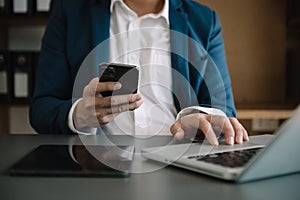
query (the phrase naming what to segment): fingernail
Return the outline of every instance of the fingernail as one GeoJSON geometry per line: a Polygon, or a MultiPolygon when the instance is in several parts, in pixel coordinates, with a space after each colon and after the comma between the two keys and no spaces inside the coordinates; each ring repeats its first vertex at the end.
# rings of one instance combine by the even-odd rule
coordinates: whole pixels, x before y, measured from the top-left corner
{"type": "Polygon", "coordinates": [[[141,98],[140,97],[138,94],[137,94],[133,96],[133,101],[135,101],[141,98]]]}
{"type": "Polygon", "coordinates": [[[247,136],[246,141],[250,141],[249,136],[247,136]]]}
{"type": "Polygon", "coordinates": [[[183,139],[184,135],[184,133],[180,131],[176,133],[174,137],[175,137],[176,140],[180,140],[183,139]]]}
{"type": "Polygon", "coordinates": [[[144,101],[142,100],[140,100],[140,105],[142,105],[144,101]]]}
{"type": "Polygon", "coordinates": [[[242,136],[238,136],[237,139],[239,144],[242,144],[243,143],[243,139],[242,136]]]}
{"type": "Polygon", "coordinates": [[[233,137],[229,137],[228,140],[229,144],[232,145],[234,144],[234,138],[233,137]]]}
{"type": "Polygon", "coordinates": [[[116,90],[121,88],[122,87],[121,83],[118,82],[113,84],[113,89],[116,90]]]}
{"type": "Polygon", "coordinates": [[[219,145],[219,142],[217,141],[212,145],[217,146],[219,145]]]}
{"type": "Polygon", "coordinates": [[[249,141],[249,136],[247,135],[246,137],[246,141],[249,141]]]}

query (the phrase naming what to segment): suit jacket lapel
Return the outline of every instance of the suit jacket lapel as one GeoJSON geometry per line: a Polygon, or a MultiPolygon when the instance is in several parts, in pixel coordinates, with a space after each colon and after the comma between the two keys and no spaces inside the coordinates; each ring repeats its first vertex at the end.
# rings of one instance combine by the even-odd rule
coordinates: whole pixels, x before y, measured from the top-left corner
{"type": "Polygon", "coordinates": [[[98,47],[97,48],[97,52],[98,50],[100,55],[101,53],[101,58],[102,62],[108,62],[109,60],[109,43],[107,39],[109,38],[110,22],[110,0],[94,0],[94,4],[92,5],[91,12],[91,17],[92,25],[91,23],[92,31],[92,49],[93,49],[100,44],[102,45],[98,47]]]}
{"type": "Polygon", "coordinates": [[[88,57],[87,64],[89,66],[93,66],[92,68],[88,68],[88,69],[93,71],[91,72],[93,77],[98,77],[99,75],[99,71],[98,67],[99,63],[104,62],[109,62],[109,51],[110,53],[109,43],[110,17],[110,0],[93,0],[91,4],[91,51],[88,57]]]}
{"type": "Polygon", "coordinates": [[[192,91],[190,87],[190,80],[188,58],[188,20],[186,15],[182,9],[182,2],[179,0],[170,0],[170,9],[169,13],[170,21],[170,27],[171,31],[170,34],[171,52],[172,74],[173,95],[175,104],[177,111],[179,111],[182,109],[191,105],[191,93],[192,91]]]}

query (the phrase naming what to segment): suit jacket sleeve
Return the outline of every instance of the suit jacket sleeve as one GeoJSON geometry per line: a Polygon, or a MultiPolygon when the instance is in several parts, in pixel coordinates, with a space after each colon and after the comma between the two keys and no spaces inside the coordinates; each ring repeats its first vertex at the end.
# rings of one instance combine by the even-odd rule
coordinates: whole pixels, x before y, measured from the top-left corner
{"type": "Polygon", "coordinates": [[[206,78],[207,82],[211,81],[215,84],[210,84],[209,91],[206,83],[202,83],[198,97],[198,100],[201,106],[205,106],[208,105],[213,107],[218,108],[225,112],[228,117],[236,117],[236,110],[234,104],[234,100],[232,90],[230,77],[227,66],[226,59],[224,43],[222,35],[222,31],[220,21],[218,15],[213,11],[212,24],[206,48],[207,51],[218,70],[221,78],[216,80],[213,80],[217,77],[208,73],[208,77],[206,78]],[[212,106],[212,100],[215,103],[212,106]],[[222,93],[225,95],[220,95],[222,93]],[[210,86],[213,85],[213,88],[210,86]]]}
{"type": "Polygon", "coordinates": [[[39,133],[53,133],[70,134],[72,132],[67,125],[67,116],[72,104],[72,82],[69,71],[69,67],[66,52],[66,26],[63,12],[62,1],[55,1],[50,19],[42,41],[42,45],[38,67],[36,75],[36,83],[34,95],[30,107],[30,122],[33,128],[39,133]]]}
{"type": "Polygon", "coordinates": [[[223,81],[226,98],[226,108],[225,112],[228,117],[236,117],[236,112],[232,90],[230,77],[227,66],[225,49],[222,34],[221,24],[218,16],[214,11],[213,14],[213,24],[214,24],[209,41],[208,51],[216,65],[219,68],[221,76],[223,81]]]}

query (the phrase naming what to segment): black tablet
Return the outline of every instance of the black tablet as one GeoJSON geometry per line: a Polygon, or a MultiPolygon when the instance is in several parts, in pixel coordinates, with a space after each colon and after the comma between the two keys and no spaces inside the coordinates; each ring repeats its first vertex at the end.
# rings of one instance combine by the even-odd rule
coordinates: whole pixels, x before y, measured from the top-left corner
{"type": "Polygon", "coordinates": [[[35,149],[10,168],[10,175],[15,176],[68,176],[101,177],[126,177],[130,175],[131,166],[134,156],[134,146],[110,146],[88,145],[41,145],[35,149]]]}

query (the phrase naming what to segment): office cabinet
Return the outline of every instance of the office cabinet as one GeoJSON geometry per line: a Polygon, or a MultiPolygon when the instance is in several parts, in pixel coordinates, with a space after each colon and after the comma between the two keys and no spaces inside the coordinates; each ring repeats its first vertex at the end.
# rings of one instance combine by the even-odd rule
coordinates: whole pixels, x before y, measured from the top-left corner
{"type": "MultiPolygon", "coordinates": [[[[32,38],[37,36],[29,36],[29,34],[33,33],[37,28],[40,33],[47,23],[48,19],[48,14],[43,14],[37,13],[34,15],[14,15],[10,12],[4,12],[1,8],[2,0],[0,0],[0,133],[10,133],[13,119],[9,119],[13,116],[24,116],[28,117],[27,115],[14,113],[20,111],[28,110],[29,101],[33,91],[35,66],[37,62],[38,50],[36,49],[27,48],[26,45],[32,42],[26,41],[23,45],[24,49],[20,47],[16,49],[16,45],[10,43],[18,43],[18,41],[12,41],[17,37],[32,38]],[[22,35],[21,31],[26,33],[22,35]]],[[[25,130],[29,130],[28,119],[18,119],[19,123],[21,120],[26,126],[25,130]]]]}

